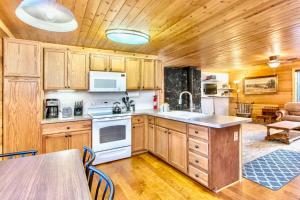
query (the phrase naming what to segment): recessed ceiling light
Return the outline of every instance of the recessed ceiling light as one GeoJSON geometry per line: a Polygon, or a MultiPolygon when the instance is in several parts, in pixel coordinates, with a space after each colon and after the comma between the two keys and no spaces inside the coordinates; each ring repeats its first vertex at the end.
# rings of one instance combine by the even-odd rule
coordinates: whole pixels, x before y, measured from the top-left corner
{"type": "Polygon", "coordinates": [[[37,28],[49,31],[58,32],[68,32],[77,29],[78,25],[76,20],[74,16],[70,10],[63,6],[59,4],[54,0],[23,0],[17,8],[15,12],[18,18],[25,23],[37,28]]]}
{"type": "Polygon", "coordinates": [[[144,33],[138,31],[122,29],[110,29],[106,31],[106,37],[115,42],[117,42],[127,44],[136,45],[148,43],[150,39],[150,36],[144,33]]]}

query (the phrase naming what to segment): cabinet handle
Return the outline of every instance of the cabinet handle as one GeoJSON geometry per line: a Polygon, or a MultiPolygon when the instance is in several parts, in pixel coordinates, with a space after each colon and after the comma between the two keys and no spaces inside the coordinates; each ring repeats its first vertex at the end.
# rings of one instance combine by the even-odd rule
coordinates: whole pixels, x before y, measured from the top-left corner
{"type": "Polygon", "coordinates": [[[165,131],[165,133],[168,133],[168,131],[165,131]]]}
{"type": "Polygon", "coordinates": [[[199,163],[199,161],[197,160],[194,161],[197,163],[199,163]]]}
{"type": "Polygon", "coordinates": [[[135,128],[135,126],[131,127],[134,128],[135,128]]]}
{"type": "Polygon", "coordinates": [[[197,174],[194,175],[196,176],[194,177],[199,178],[199,175],[197,174]]]}
{"type": "Polygon", "coordinates": [[[200,147],[198,145],[194,145],[196,146],[194,147],[198,149],[200,147]]]}
{"type": "Polygon", "coordinates": [[[67,129],[70,129],[70,127],[67,127],[67,129]]]}
{"type": "Polygon", "coordinates": [[[195,134],[198,134],[198,131],[195,131],[195,134]]]}

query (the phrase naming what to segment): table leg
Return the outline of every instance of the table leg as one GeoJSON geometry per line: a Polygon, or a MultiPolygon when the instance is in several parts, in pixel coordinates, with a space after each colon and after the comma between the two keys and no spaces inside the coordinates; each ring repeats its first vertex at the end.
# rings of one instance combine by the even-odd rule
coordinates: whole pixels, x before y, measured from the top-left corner
{"type": "Polygon", "coordinates": [[[287,130],[286,133],[286,137],[285,142],[286,144],[290,144],[289,137],[289,130],[287,130]]]}
{"type": "Polygon", "coordinates": [[[264,138],[267,140],[269,140],[270,134],[270,129],[271,128],[267,127],[267,136],[264,138]]]}

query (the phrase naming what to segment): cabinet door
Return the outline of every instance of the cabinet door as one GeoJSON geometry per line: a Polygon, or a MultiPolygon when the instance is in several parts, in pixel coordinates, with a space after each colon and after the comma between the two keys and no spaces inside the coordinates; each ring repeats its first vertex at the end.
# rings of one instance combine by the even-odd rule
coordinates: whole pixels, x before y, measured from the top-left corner
{"type": "Polygon", "coordinates": [[[68,74],[68,88],[75,89],[81,89],[83,90],[88,89],[88,65],[89,61],[88,59],[88,55],[86,52],[74,51],[69,51],[68,74]]]}
{"type": "Polygon", "coordinates": [[[110,56],[110,71],[117,72],[125,72],[125,58],[122,56],[110,56]]]}
{"type": "Polygon", "coordinates": [[[49,153],[59,151],[67,150],[68,148],[68,138],[66,134],[64,133],[60,133],[58,134],[44,135],[43,138],[43,153],[49,153]]]}
{"type": "Polygon", "coordinates": [[[169,159],[169,144],[168,139],[169,141],[169,136],[168,129],[157,126],[155,126],[155,153],[160,157],[166,161],[170,160],[169,159]]]}
{"type": "Polygon", "coordinates": [[[145,138],[144,123],[139,123],[141,124],[133,124],[132,129],[132,152],[136,152],[138,151],[145,150],[145,138]]]}
{"type": "Polygon", "coordinates": [[[40,78],[4,78],[3,107],[3,135],[4,153],[12,152],[21,151],[32,149],[40,150],[41,142],[40,132],[41,110],[41,99],[40,78]]]}
{"type": "Polygon", "coordinates": [[[69,135],[69,149],[80,149],[81,153],[83,153],[83,146],[91,147],[91,131],[89,130],[85,130],[87,131],[82,131],[70,132],[69,135]]]}
{"type": "Polygon", "coordinates": [[[125,66],[126,70],[127,82],[127,89],[130,90],[135,90],[140,89],[141,82],[140,81],[140,59],[136,58],[126,58],[125,66]]]}
{"type": "Polygon", "coordinates": [[[169,161],[173,166],[186,173],[187,171],[187,138],[186,134],[170,130],[169,139],[169,161]]]}
{"type": "Polygon", "coordinates": [[[100,54],[90,54],[90,69],[94,71],[107,71],[109,67],[109,56],[100,54]]]}
{"type": "Polygon", "coordinates": [[[63,89],[67,88],[67,51],[62,49],[44,49],[44,89],[47,90],[52,90],[63,89]]]}
{"type": "Polygon", "coordinates": [[[28,41],[24,40],[12,39],[5,38],[4,41],[4,76],[12,76],[35,77],[40,77],[40,56],[39,43],[34,41],[28,41]]]}
{"type": "Polygon", "coordinates": [[[150,59],[145,59],[143,60],[142,75],[142,89],[154,89],[155,85],[154,86],[155,74],[155,61],[150,59]]]}
{"type": "Polygon", "coordinates": [[[153,124],[149,124],[148,127],[148,150],[153,153],[155,153],[155,131],[154,126],[153,124]]]}
{"type": "Polygon", "coordinates": [[[159,89],[158,90],[162,89],[163,85],[162,87],[163,81],[163,69],[162,62],[158,60],[156,60],[155,67],[155,89],[159,89]]]}

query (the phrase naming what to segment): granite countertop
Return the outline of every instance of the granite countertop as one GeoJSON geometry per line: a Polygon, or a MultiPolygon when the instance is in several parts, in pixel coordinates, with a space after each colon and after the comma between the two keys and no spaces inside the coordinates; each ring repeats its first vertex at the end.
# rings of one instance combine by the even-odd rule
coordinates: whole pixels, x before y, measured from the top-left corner
{"type": "MultiPolygon", "coordinates": [[[[131,112],[120,114],[123,115],[142,115],[142,114],[154,116],[183,122],[198,125],[210,127],[215,128],[222,128],[237,125],[243,123],[251,122],[253,120],[250,118],[245,118],[232,116],[210,115],[206,117],[198,117],[187,119],[181,118],[174,116],[166,115],[163,113],[149,109],[147,110],[136,110],[135,112],[131,112]]],[[[78,116],[70,118],[62,118],[48,119],[44,119],[42,120],[42,124],[53,123],[63,122],[74,121],[87,120],[91,120],[91,118],[88,114],[83,116],[78,116]]],[[[114,115],[117,116],[119,115],[114,115]]]]}
{"type": "Polygon", "coordinates": [[[68,118],[54,118],[44,119],[41,121],[41,125],[42,124],[56,123],[65,122],[78,121],[87,120],[91,120],[91,117],[88,115],[85,115],[81,116],[75,116],[68,118]]]}

